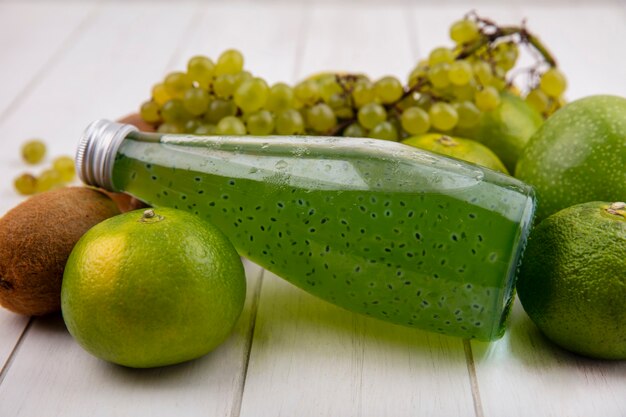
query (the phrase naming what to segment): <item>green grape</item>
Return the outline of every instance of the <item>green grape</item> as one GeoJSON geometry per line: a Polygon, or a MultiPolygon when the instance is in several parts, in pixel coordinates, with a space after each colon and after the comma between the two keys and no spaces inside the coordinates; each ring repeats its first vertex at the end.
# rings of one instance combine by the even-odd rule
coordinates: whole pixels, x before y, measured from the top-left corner
{"type": "Polygon", "coordinates": [[[161,113],[163,119],[166,123],[175,124],[183,124],[188,120],[192,118],[192,116],[187,110],[184,105],[182,100],[176,99],[171,99],[162,106],[161,113]]]}
{"type": "Polygon", "coordinates": [[[325,77],[318,81],[320,97],[327,103],[328,103],[331,97],[335,94],[344,92],[342,86],[337,82],[335,74],[329,76],[325,77]]]}
{"type": "Polygon", "coordinates": [[[294,93],[296,98],[306,105],[310,105],[315,103],[320,97],[320,90],[319,86],[315,81],[311,80],[306,80],[297,84],[294,89],[294,93]]]}
{"type": "Polygon", "coordinates": [[[336,117],[331,107],[324,103],[319,103],[307,110],[307,125],[317,133],[328,133],[328,131],[336,125],[337,121],[336,117]]]}
{"type": "Polygon", "coordinates": [[[438,64],[447,63],[452,63],[455,58],[453,51],[447,48],[443,47],[439,47],[432,50],[429,55],[428,62],[430,67],[433,67],[438,64]]]}
{"type": "Polygon", "coordinates": [[[484,61],[477,61],[473,63],[473,72],[477,80],[484,86],[489,85],[489,84],[493,77],[493,73],[490,64],[484,61]]]}
{"type": "Polygon", "coordinates": [[[393,141],[398,141],[398,132],[395,126],[391,123],[387,121],[384,121],[377,124],[374,128],[370,130],[369,135],[370,138],[393,141]]]}
{"type": "Polygon", "coordinates": [[[235,74],[234,75],[235,80],[234,85],[234,91],[236,91],[239,86],[245,82],[245,81],[253,79],[253,77],[251,73],[247,71],[242,71],[242,72],[235,74]]]}
{"type": "Polygon", "coordinates": [[[186,90],[187,90],[193,86],[193,82],[191,78],[185,73],[181,72],[172,72],[166,76],[163,84],[167,93],[174,98],[182,98],[186,90]]]}
{"type": "Polygon", "coordinates": [[[143,103],[140,108],[140,115],[143,120],[148,123],[153,124],[157,123],[161,120],[160,111],[160,106],[155,101],[151,100],[143,103]]]}
{"type": "Polygon", "coordinates": [[[362,126],[367,129],[371,129],[380,123],[386,120],[387,116],[386,112],[383,106],[377,103],[368,103],[359,109],[357,116],[358,120],[362,126]]]}
{"type": "Polygon", "coordinates": [[[185,133],[194,133],[201,124],[201,121],[197,119],[192,119],[187,121],[184,125],[184,129],[185,133]]]}
{"type": "Polygon", "coordinates": [[[514,67],[517,61],[519,54],[519,52],[516,44],[512,42],[503,42],[498,44],[495,48],[495,52],[494,56],[495,64],[505,72],[508,71],[514,67]]]}
{"type": "Polygon", "coordinates": [[[38,189],[38,185],[37,180],[32,174],[24,173],[17,177],[14,181],[14,186],[17,192],[22,195],[31,195],[36,193],[38,189]]]}
{"type": "Polygon", "coordinates": [[[219,76],[220,75],[231,74],[237,74],[243,70],[244,60],[243,55],[239,51],[232,49],[223,52],[219,57],[215,66],[215,74],[219,76]]]}
{"type": "Polygon", "coordinates": [[[184,130],[180,125],[168,123],[163,123],[158,126],[157,131],[157,132],[165,134],[173,134],[184,133],[184,130]]]}
{"type": "Polygon", "coordinates": [[[23,144],[21,148],[21,154],[24,161],[30,164],[36,164],[42,161],[45,156],[46,152],[46,145],[40,140],[36,139],[32,139],[23,144]]]}
{"type": "Polygon", "coordinates": [[[433,99],[431,96],[424,94],[418,96],[415,105],[425,110],[429,109],[433,103],[433,99]]]}
{"type": "Polygon", "coordinates": [[[450,80],[448,74],[450,65],[446,63],[438,63],[428,70],[428,79],[433,86],[438,89],[444,89],[450,84],[450,80]]]}
{"type": "Polygon", "coordinates": [[[226,74],[224,75],[220,75],[216,77],[213,83],[213,90],[216,96],[222,98],[230,98],[235,90],[237,79],[234,75],[230,74],[226,74]]]}
{"type": "Polygon", "coordinates": [[[429,110],[429,115],[432,126],[437,129],[443,131],[447,131],[453,129],[457,125],[459,117],[455,108],[451,105],[447,103],[443,102],[438,102],[433,104],[429,110]]]}
{"type": "Polygon", "coordinates": [[[352,107],[348,96],[342,92],[333,94],[326,102],[333,110],[341,109],[347,107],[352,107]]]}
{"type": "Polygon", "coordinates": [[[216,132],[216,125],[212,124],[205,124],[203,123],[198,126],[194,132],[195,135],[214,135],[216,132]]]}
{"type": "Polygon", "coordinates": [[[506,87],[506,81],[504,77],[505,76],[501,76],[497,75],[500,69],[502,68],[497,67],[495,68],[496,72],[496,76],[492,78],[491,83],[490,81],[489,85],[494,88],[498,91],[503,91],[506,87]]]}
{"type": "Polygon", "coordinates": [[[416,106],[407,108],[402,114],[401,119],[401,125],[404,131],[412,135],[416,135],[426,133],[430,127],[430,119],[428,113],[422,109],[416,106]]]}
{"type": "Polygon", "coordinates": [[[198,116],[206,112],[208,108],[210,101],[210,97],[207,91],[201,88],[194,87],[187,90],[184,95],[183,99],[183,103],[186,110],[194,116],[198,116]]]}
{"type": "Polygon", "coordinates": [[[352,91],[352,98],[356,107],[360,108],[369,103],[375,102],[376,98],[376,94],[374,86],[371,82],[367,81],[358,81],[355,85],[352,91]]]}
{"type": "Polygon", "coordinates": [[[271,112],[267,110],[262,110],[258,112],[251,114],[247,119],[247,128],[248,132],[252,135],[268,135],[272,133],[274,129],[274,120],[273,116],[271,112]]]}
{"type": "Polygon", "coordinates": [[[269,88],[265,82],[265,81],[259,78],[253,78],[243,82],[236,90],[234,94],[234,101],[237,106],[247,113],[258,111],[266,104],[269,96],[269,88]]]}
{"type": "Polygon", "coordinates": [[[216,128],[216,134],[221,135],[246,135],[246,129],[245,125],[242,120],[234,116],[228,116],[219,121],[216,128]]]}
{"type": "Polygon", "coordinates": [[[393,106],[401,112],[411,107],[417,106],[418,101],[420,96],[418,93],[413,92],[413,93],[408,94],[404,97],[398,102],[393,106]]]}
{"type": "Polygon", "coordinates": [[[237,112],[237,107],[233,101],[229,100],[220,99],[216,99],[211,101],[207,110],[204,116],[204,119],[211,124],[216,124],[223,118],[229,116],[234,116],[237,112]]]}
{"type": "Polygon", "coordinates": [[[267,109],[274,112],[279,112],[287,109],[292,107],[294,100],[294,93],[293,88],[288,85],[284,83],[276,83],[271,87],[266,105],[267,109]]]}
{"type": "Polygon", "coordinates": [[[53,169],[45,169],[40,175],[37,179],[37,192],[43,192],[60,187],[64,183],[60,173],[53,169]]]}
{"type": "Polygon", "coordinates": [[[344,129],[343,134],[344,137],[352,137],[363,138],[367,136],[367,131],[358,123],[353,123],[344,129]]]}
{"type": "Polygon", "coordinates": [[[374,85],[375,93],[380,102],[384,104],[390,104],[395,102],[400,99],[404,91],[402,85],[399,80],[394,77],[390,76],[386,76],[377,81],[374,85]]]}
{"type": "Polygon", "coordinates": [[[215,65],[212,60],[204,56],[194,56],[188,61],[187,68],[187,75],[200,87],[206,90],[210,85],[215,72],[215,65]]]}
{"type": "Polygon", "coordinates": [[[351,104],[350,100],[350,96],[343,92],[333,94],[329,99],[327,103],[333,110],[337,118],[345,119],[349,119],[354,117],[354,111],[351,104]]]}
{"type": "Polygon", "coordinates": [[[550,105],[550,98],[540,89],[537,88],[530,91],[527,95],[525,99],[526,103],[537,110],[538,112],[543,113],[547,111],[550,105]]]}
{"type": "Polygon", "coordinates": [[[414,87],[420,80],[427,79],[427,74],[428,70],[427,67],[419,66],[418,66],[414,69],[413,69],[409,76],[409,80],[408,83],[409,87],[414,87]]]}
{"type": "Polygon", "coordinates": [[[479,110],[484,111],[489,111],[495,109],[500,103],[500,98],[498,90],[492,86],[488,86],[476,92],[474,100],[476,105],[479,110]]]}
{"type": "Polygon", "coordinates": [[[457,86],[463,86],[468,84],[472,78],[473,74],[472,67],[468,61],[464,60],[458,60],[450,64],[448,72],[448,77],[451,83],[457,86]]]}
{"type": "Polygon", "coordinates": [[[453,23],[450,29],[450,38],[458,44],[465,44],[473,41],[477,39],[480,35],[478,27],[476,23],[470,20],[466,19],[462,19],[453,23]]]}
{"type": "Polygon", "coordinates": [[[172,97],[167,91],[163,84],[160,83],[153,86],[151,94],[152,94],[152,100],[161,106],[171,99],[172,97]]]}
{"type": "Polygon", "coordinates": [[[567,85],[566,79],[562,72],[555,68],[550,68],[541,76],[540,83],[540,89],[549,96],[553,98],[557,98],[561,96],[566,89],[567,85]]]}
{"type": "Polygon", "coordinates": [[[453,105],[458,115],[458,126],[463,128],[475,126],[480,120],[481,112],[472,101],[464,101],[453,105]]]}
{"type": "Polygon", "coordinates": [[[454,97],[456,101],[473,101],[476,91],[476,86],[475,81],[471,80],[468,84],[461,86],[450,86],[450,92],[454,97]]]}
{"type": "Polygon", "coordinates": [[[301,113],[294,109],[288,109],[278,114],[275,121],[276,127],[276,132],[280,135],[289,135],[302,134],[304,131],[304,123],[301,113]]]}
{"type": "Polygon", "coordinates": [[[68,156],[61,156],[53,159],[53,169],[58,172],[63,182],[70,182],[74,179],[75,175],[75,163],[73,158],[68,156]]]}

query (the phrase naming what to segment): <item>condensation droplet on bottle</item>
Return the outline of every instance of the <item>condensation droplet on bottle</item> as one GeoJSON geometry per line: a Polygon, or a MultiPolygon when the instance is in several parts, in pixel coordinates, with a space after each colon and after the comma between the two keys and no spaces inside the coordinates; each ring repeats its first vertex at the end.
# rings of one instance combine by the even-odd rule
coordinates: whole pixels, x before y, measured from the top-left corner
{"type": "Polygon", "coordinates": [[[288,167],[288,163],[287,162],[283,160],[278,160],[280,161],[276,162],[275,167],[277,169],[282,170],[288,167]]]}
{"type": "Polygon", "coordinates": [[[327,172],[329,172],[332,168],[330,164],[326,164],[324,167],[324,170],[327,172]]]}
{"type": "Polygon", "coordinates": [[[249,170],[249,174],[253,174],[259,171],[258,170],[256,167],[251,167],[249,170]]]}

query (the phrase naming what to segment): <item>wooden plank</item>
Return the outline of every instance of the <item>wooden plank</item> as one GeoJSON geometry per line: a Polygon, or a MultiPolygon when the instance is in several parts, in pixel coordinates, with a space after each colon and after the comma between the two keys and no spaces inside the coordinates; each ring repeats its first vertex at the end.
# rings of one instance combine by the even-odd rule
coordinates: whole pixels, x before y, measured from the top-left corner
{"type": "Polygon", "coordinates": [[[528,27],[539,35],[557,59],[568,80],[567,98],[571,100],[594,94],[612,94],[626,97],[626,56],[624,52],[623,41],[626,37],[626,14],[623,2],[621,4],[609,2],[592,4],[582,3],[568,5],[567,10],[557,5],[522,5],[522,14],[528,17],[528,27]]]}
{"type": "MultiPolygon", "coordinates": [[[[299,9],[279,11],[250,7],[217,7],[194,4],[183,7],[159,3],[153,5],[112,3],[104,5],[100,14],[55,69],[48,73],[45,80],[24,103],[25,107],[3,122],[4,129],[20,133],[27,118],[26,108],[45,110],[53,101],[58,105],[45,115],[46,126],[60,143],[52,144],[53,151],[72,152],[81,131],[90,120],[103,116],[113,118],[132,110],[149,95],[152,84],[162,78],[167,70],[183,68],[188,57],[198,53],[207,53],[206,46],[212,44],[236,47],[241,43],[254,50],[255,45],[270,44],[279,49],[284,48],[287,61],[268,65],[270,77],[283,77],[282,68],[287,68],[287,74],[293,74],[293,51],[295,45],[289,37],[280,37],[283,26],[269,24],[282,17],[295,23],[288,29],[295,29],[299,9]],[[233,19],[242,16],[251,20],[259,19],[259,25],[250,25],[248,31],[240,25],[237,32],[231,28],[233,19]],[[151,28],[160,27],[168,30],[145,31],[148,21],[151,28]],[[88,101],[77,101],[86,94],[88,101]]],[[[251,337],[250,329],[256,309],[253,301],[258,294],[260,282],[253,280],[249,288],[247,306],[236,331],[228,342],[206,358],[186,365],[145,372],[127,370],[107,365],[90,358],[64,331],[60,319],[36,321],[20,346],[0,388],[0,415],[13,415],[17,409],[24,415],[36,415],[44,402],[54,415],[82,415],[88,412],[102,415],[134,413],[145,415],[171,415],[181,410],[184,415],[197,412],[209,415],[237,415],[239,408],[251,337]],[[33,390],[17,394],[24,380],[32,380],[33,390]],[[154,400],[164,387],[170,395],[154,400]],[[12,404],[4,405],[6,398],[12,398],[12,404]],[[51,382],[55,389],[47,389],[51,382]]],[[[247,266],[257,279],[261,268],[247,266]]],[[[255,61],[252,57],[249,67],[253,68],[255,61]]],[[[262,55],[251,53],[259,59],[262,55]]]]}
{"type": "MultiPolygon", "coordinates": [[[[518,303],[516,303],[507,334],[499,341],[490,344],[471,342],[470,352],[474,361],[476,386],[473,394],[485,416],[558,416],[626,416],[626,367],[621,363],[589,360],[568,353],[554,346],[544,338],[529,320],[518,303]]],[[[570,85],[568,97],[575,98],[594,93],[611,92],[624,95],[624,65],[620,64],[623,56],[615,57],[616,63],[607,66],[607,57],[615,55],[613,51],[621,48],[619,42],[626,37],[623,14],[612,5],[568,6],[566,13],[562,6],[524,6],[520,5],[512,8],[493,5],[476,9],[480,14],[505,24],[518,24],[526,17],[529,29],[540,36],[558,59],[569,80],[570,85]]],[[[416,7],[418,49],[422,58],[436,45],[450,45],[447,31],[451,22],[465,13],[462,4],[445,8],[433,7],[416,7]]]]}
{"type": "Polygon", "coordinates": [[[472,341],[473,354],[476,362],[476,369],[485,416],[526,416],[617,417],[626,415],[626,362],[594,360],[572,354],[556,346],[544,337],[522,310],[521,304],[516,302],[507,334],[499,341],[490,345],[472,341]]]}
{"type": "MultiPolygon", "coordinates": [[[[136,109],[149,94],[151,86],[148,82],[160,79],[169,60],[181,39],[185,29],[190,23],[196,10],[192,7],[181,8],[165,3],[160,3],[146,7],[140,4],[119,5],[114,3],[101,6],[96,18],[88,24],[71,45],[67,45],[62,60],[46,70],[37,85],[27,91],[16,107],[0,121],[2,152],[0,156],[0,170],[8,180],[0,183],[0,214],[4,212],[21,200],[13,189],[12,179],[24,171],[41,172],[50,161],[34,168],[27,166],[20,161],[19,148],[27,138],[42,137],[46,143],[50,157],[66,154],[73,155],[80,134],[90,121],[100,118],[116,118],[136,109]],[[148,23],[150,28],[168,28],[168,30],[145,30],[148,23]]],[[[51,9],[48,16],[50,20],[63,20],[64,8],[58,8],[55,14],[51,9]]],[[[37,47],[46,48],[45,42],[37,47]]]]}
{"type": "Polygon", "coordinates": [[[348,312],[316,298],[295,287],[276,276],[265,272],[241,412],[241,417],[286,415],[311,416],[399,416],[434,415],[474,416],[474,412],[462,344],[461,340],[397,326],[348,312]]]}
{"type": "Polygon", "coordinates": [[[185,416],[226,416],[237,415],[251,332],[250,324],[255,313],[255,299],[262,270],[251,262],[245,262],[249,290],[243,313],[229,339],[212,352],[199,359],[178,365],[152,369],[136,370],[110,364],[92,356],[82,349],[67,332],[60,315],[37,319],[29,330],[0,387],[0,416],[59,416],[66,417],[87,415],[104,417],[129,415],[158,417],[185,416]]]}
{"type": "MultiPolygon", "coordinates": [[[[270,273],[265,273],[241,411],[241,417],[283,415],[316,416],[446,415],[473,416],[474,410],[462,341],[392,325],[350,313],[313,297],[270,273]]],[[[335,69],[364,72],[376,77],[386,74],[404,75],[412,63],[405,8],[369,5],[356,8],[346,5],[321,5],[311,10],[311,18],[306,22],[307,36],[302,45],[302,59],[295,74],[297,80],[319,70],[335,69]]]]}
{"type": "Polygon", "coordinates": [[[13,353],[15,348],[29,321],[30,318],[15,314],[5,309],[0,308],[0,385],[4,376],[7,363],[13,353]]]}
{"type": "MultiPolygon", "coordinates": [[[[488,346],[477,342],[472,343],[479,389],[485,416],[552,416],[556,415],[579,416],[626,416],[626,365],[622,363],[590,360],[570,354],[548,342],[530,321],[517,301],[513,312],[507,335],[501,340],[488,346]]],[[[624,57],[613,52],[621,48],[621,39],[626,39],[626,28],[623,15],[611,4],[587,5],[569,5],[565,13],[562,7],[520,5],[516,21],[526,16],[529,29],[540,36],[558,60],[569,81],[568,97],[572,99],[599,93],[614,93],[625,95],[626,90],[624,57]],[[609,55],[612,62],[607,65],[609,55]]]]}
{"type": "Polygon", "coordinates": [[[198,23],[193,32],[188,34],[184,42],[178,49],[168,70],[185,70],[188,59],[195,55],[203,54],[215,61],[223,51],[233,48],[242,52],[245,60],[244,68],[254,75],[263,78],[270,84],[281,81],[288,82],[292,80],[294,69],[294,59],[298,54],[298,38],[303,28],[304,6],[300,4],[291,5],[286,3],[270,7],[266,5],[252,2],[241,3],[237,2],[213,2],[197,15],[198,23]]]}
{"type": "MultiPolygon", "coordinates": [[[[8,114],[10,105],[16,105],[36,83],[46,69],[62,55],[64,46],[70,44],[80,32],[80,28],[89,20],[95,5],[73,4],[63,6],[47,4],[15,3],[0,3],[0,54],[2,61],[0,68],[0,77],[3,81],[2,93],[0,97],[0,121],[8,114]],[[50,14],[63,13],[63,19],[50,19],[50,14]]],[[[27,317],[19,316],[0,308],[0,371],[4,367],[29,321],[27,317]]],[[[0,173],[4,179],[0,197],[1,204],[8,208],[18,203],[20,199],[12,189],[12,180],[15,168],[19,169],[18,154],[10,158],[5,145],[14,139],[5,134],[0,137],[0,144],[4,150],[0,153],[0,173]]],[[[4,213],[6,207],[1,207],[0,214],[4,213]]],[[[1,381],[3,372],[0,372],[1,381]]]]}
{"type": "Polygon", "coordinates": [[[0,4],[0,48],[2,59],[0,67],[0,77],[3,81],[3,91],[0,97],[0,117],[11,106],[13,102],[21,100],[25,90],[37,83],[49,68],[56,62],[94,14],[98,6],[94,2],[61,4],[55,3],[7,2],[0,4]],[[50,15],[62,15],[63,19],[50,19],[50,15]]]}
{"type": "Polygon", "coordinates": [[[393,75],[404,81],[414,63],[411,48],[408,24],[410,15],[408,6],[398,5],[392,6],[373,3],[358,6],[348,3],[331,3],[312,8],[310,20],[306,23],[307,37],[300,52],[302,56],[296,74],[298,80],[314,73],[326,71],[341,71],[367,74],[374,79],[387,75],[393,75]]]}

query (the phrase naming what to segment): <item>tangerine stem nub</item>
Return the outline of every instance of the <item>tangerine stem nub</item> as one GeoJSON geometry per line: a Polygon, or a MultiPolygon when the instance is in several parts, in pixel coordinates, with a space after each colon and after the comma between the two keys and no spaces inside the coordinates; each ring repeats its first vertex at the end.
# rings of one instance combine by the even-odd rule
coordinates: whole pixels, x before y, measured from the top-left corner
{"type": "Polygon", "coordinates": [[[146,209],[143,213],[141,219],[140,217],[139,222],[148,223],[157,223],[163,220],[164,218],[163,216],[156,214],[154,210],[152,209],[146,209]]]}
{"type": "Polygon", "coordinates": [[[606,212],[613,215],[617,215],[626,218],[626,210],[624,210],[626,207],[626,203],[624,202],[613,202],[606,208],[606,212]]]}

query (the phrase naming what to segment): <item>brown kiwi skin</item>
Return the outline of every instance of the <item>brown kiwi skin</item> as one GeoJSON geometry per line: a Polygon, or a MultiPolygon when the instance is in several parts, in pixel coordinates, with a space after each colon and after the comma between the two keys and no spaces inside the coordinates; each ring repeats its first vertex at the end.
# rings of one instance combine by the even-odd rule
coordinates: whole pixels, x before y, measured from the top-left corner
{"type": "Polygon", "coordinates": [[[16,313],[29,316],[37,316],[60,311],[60,292],[63,273],[67,259],[73,247],[83,234],[93,226],[110,217],[120,214],[120,210],[113,200],[103,193],[95,189],[84,187],[67,187],[35,195],[7,212],[0,220],[0,305],[16,313]]]}

